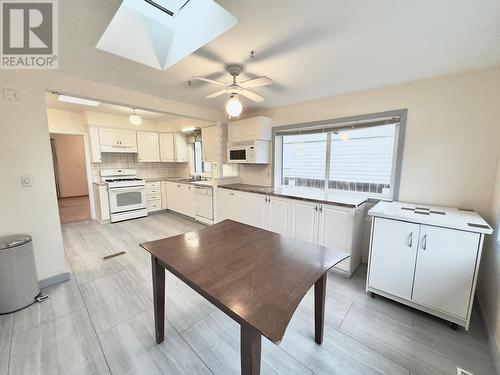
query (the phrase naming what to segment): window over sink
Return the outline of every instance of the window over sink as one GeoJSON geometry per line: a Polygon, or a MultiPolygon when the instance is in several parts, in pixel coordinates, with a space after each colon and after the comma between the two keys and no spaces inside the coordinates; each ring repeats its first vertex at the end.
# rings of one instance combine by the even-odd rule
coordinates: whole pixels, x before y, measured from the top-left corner
{"type": "Polygon", "coordinates": [[[292,125],[273,129],[275,161],[274,166],[274,186],[321,189],[329,192],[359,194],[375,198],[397,199],[399,182],[406,110],[307,124],[292,125]]]}

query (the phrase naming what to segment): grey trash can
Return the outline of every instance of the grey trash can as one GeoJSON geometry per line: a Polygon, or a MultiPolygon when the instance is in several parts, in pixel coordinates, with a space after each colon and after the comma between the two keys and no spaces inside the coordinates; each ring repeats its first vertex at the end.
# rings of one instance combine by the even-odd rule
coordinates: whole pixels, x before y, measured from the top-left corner
{"type": "Polygon", "coordinates": [[[31,236],[23,234],[0,236],[0,315],[18,310],[32,304],[40,292],[35,262],[31,236]]]}

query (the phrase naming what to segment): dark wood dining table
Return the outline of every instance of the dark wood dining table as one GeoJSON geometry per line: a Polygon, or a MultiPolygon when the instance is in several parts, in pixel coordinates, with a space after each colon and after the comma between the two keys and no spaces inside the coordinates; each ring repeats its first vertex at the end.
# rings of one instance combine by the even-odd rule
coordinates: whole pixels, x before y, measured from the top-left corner
{"type": "Polygon", "coordinates": [[[262,335],[275,343],[280,343],[296,308],[310,288],[314,285],[315,341],[321,345],[323,338],[327,270],[349,256],[345,252],[316,245],[230,220],[226,220],[200,230],[141,244],[152,256],[152,265],[155,332],[157,344],[164,340],[165,299],[165,268],[172,273],[225,313],[240,325],[241,375],[260,375],[262,335]]]}

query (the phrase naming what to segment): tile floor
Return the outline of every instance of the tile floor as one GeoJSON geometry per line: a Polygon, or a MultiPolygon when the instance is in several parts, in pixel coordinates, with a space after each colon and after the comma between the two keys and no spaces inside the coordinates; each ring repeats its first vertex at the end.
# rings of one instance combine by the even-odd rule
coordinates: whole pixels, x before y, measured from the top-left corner
{"type": "MultiPolygon", "coordinates": [[[[166,341],[159,345],[154,342],[150,264],[148,254],[139,247],[138,243],[202,228],[200,224],[170,213],[162,213],[133,221],[104,225],[89,221],[63,225],[64,244],[73,275],[70,281],[45,289],[51,299],[13,314],[0,316],[0,374],[215,374],[239,374],[239,330],[238,325],[168,272],[166,289],[167,307],[166,341]],[[123,250],[125,255],[105,261],[101,257],[123,250]]],[[[495,374],[485,335],[476,308],[469,332],[451,330],[445,322],[380,297],[372,300],[364,291],[366,266],[361,266],[351,280],[330,273],[328,281],[324,343],[320,346],[314,342],[312,292],[308,293],[297,310],[280,345],[276,346],[263,338],[262,374],[404,374],[408,375],[441,374],[455,374],[457,365],[478,375],[495,374]]]]}

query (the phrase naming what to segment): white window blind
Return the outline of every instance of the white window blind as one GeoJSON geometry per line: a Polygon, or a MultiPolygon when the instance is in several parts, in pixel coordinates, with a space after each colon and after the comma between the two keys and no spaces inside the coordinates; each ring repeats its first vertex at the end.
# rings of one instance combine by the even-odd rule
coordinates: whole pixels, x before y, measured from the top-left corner
{"type": "Polygon", "coordinates": [[[326,150],[326,145],[327,137],[326,133],[312,133],[314,134],[295,135],[283,136],[283,185],[302,186],[324,188],[325,184],[326,150]]]}
{"type": "Polygon", "coordinates": [[[396,125],[391,124],[344,131],[337,133],[332,133],[330,167],[330,176],[329,187],[335,189],[361,191],[366,191],[374,193],[382,193],[383,188],[390,188],[393,165],[394,141],[396,125]]]}

